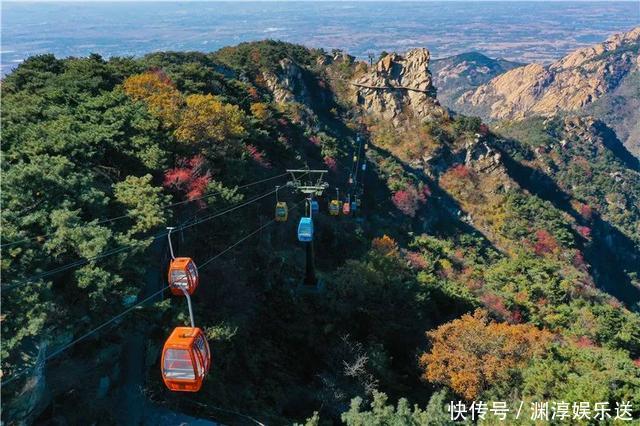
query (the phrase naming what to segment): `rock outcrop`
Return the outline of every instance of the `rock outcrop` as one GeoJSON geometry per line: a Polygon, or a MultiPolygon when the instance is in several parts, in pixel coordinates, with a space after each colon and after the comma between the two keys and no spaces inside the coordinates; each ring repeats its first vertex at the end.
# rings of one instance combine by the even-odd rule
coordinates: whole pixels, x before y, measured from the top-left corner
{"type": "Polygon", "coordinates": [[[264,73],[263,77],[267,87],[274,96],[274,100],[278,103],[285,103],[298,102],[304,104],[308,104],[310,100],[310,95],[309,90],[304,82],[302,69],[296,64],[288,58],[284,58],[279,63],[279,70],[274,73],[264,73]]]}
{"type": "Polygon", "coordinates": [[[401,120],[401,114],[411,114],[421,119],[428,119],[442,116],[446,114],[446,110],[440,106],[435,97],[436,93],[429,68],[430,52],[426,49],[413,49],[403,56],[393,53],[381,58],[372,70],[351,82],[355,90],[356,102],[369,112],[397,123],[401,120]]]}
{"type": "Polygon", "coordinates": [[[629,32],[612,36],[603,43],[578,50],[547,66],[533,64],[513,69],[493,79],[475,90],[467,92],[458,99],[455,105],[464,112],[473,113],[492,119],[520,119],[533,114],[548,116],[560,111],[576,111],[591,103],[617,87],[625,75],[640,68],[640,26],[629,32]]]}

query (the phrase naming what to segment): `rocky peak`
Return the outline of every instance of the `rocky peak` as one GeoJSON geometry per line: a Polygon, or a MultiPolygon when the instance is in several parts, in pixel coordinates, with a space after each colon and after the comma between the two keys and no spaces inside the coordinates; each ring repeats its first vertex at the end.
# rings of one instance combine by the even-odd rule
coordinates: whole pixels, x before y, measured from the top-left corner
{"type": "Polygon", "coordinates": [[[474,90],[464,93],[455,104],[463,111],[480,115],[493,119],[519,119],[532,114],[547,116],[552,115],[559,111],[575,111],[593,102],[616,87],[625,75],[640,68],[640,27],[629,32],[612,36],[603,43],[578,50],[547,66],[533,64],[513,69],[495,78],[474,90]]]}
{"type": "Polygon", "coordinates": [[[429,68],[430,52],[426,49],[413,49],[403,56],[393,53],[381,58],[369,72],[351,82],[355,89],[356,102],[364,107],[368,112],[379,115],[396,123],[400,121],[400,114],[405,113],[410,113],[421,119],[427,119],[445,115],[446,111],[437,102],[429,68]]]}
{"type": "Polygon", "coordinates": [[[355,62],[356,58],[339,49],[335,49],[329,54],[325,54],[318,56],[317,61],[320,64],[325,65],[329,65],[335,63],[343,63],[352,64],[355,62]]]}
{"type": "MultiPolygon", "coordinates": [[[[571,68],[581,66],[592,60],[601,56],[640,42],[640,26],[628,32],[616,34],[608,38],[605,42],[592,46],[579,49],[569,54],[558,61],[550,65],[550,69],[557,71],[571,68]]],[[[634,59],[639,59],[639,56],[634,59]]]]}

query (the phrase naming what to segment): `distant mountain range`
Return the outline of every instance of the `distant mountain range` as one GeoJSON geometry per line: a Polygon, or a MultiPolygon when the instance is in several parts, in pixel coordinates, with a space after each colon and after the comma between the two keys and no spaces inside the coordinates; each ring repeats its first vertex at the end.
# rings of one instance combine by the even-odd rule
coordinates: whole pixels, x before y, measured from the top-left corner
{"type": "Polygon", "coordinates": [[[503,61],[486,58],[478,54],[470,54],[474,61],[461,55],[433,62],[432,70],[435,82],[440,81],[440,98],[443,103],[457,111],[491,120],[508,119],[522,119],[533,115],[548,116],[568,112],[595,116],[611,126],[630,151],[636,155],[640,154],[640,26],[628,32],[614,35],[604,42],[590,47],[579,49],[548,65],[532,64],[521,66],[503,61]]]}

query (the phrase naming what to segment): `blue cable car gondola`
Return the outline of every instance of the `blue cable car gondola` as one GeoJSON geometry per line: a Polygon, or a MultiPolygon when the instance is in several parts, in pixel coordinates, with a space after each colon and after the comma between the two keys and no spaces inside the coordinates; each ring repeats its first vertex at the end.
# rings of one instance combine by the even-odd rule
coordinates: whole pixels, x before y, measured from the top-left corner
{"type": "Polygon", "coordinates": [[[319,211],[319,204],[317,200],[312,200],[311,203],[311,208],[312,214],[318,213],[319,211]]]}
{"type": "Polygon", "coordinates": [[[314,230],[312,218],[310,217],[301,217],[298,227],[298,240],[301,242],[309,242],[313,240],[313,234],[314,230]]]}

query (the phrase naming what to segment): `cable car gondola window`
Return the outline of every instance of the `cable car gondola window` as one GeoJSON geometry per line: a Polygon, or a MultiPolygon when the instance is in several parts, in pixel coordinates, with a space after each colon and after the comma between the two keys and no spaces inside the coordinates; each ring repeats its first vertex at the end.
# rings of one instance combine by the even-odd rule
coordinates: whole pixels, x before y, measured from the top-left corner
{"type": "Polygon", "coordinates": [[[164,375],[166,378],[182,380],[191,380],[195,379],[195,373],[190,356],[189,351],[184,349],[167,349],[164,358],[164,363],[163,367],[164,371],[164,375]]]}
{"type": "Polygon", "coordinates": [[[194,280],[198,278],[198,271],[196,266],[194,262],[192,261],[191,260],[188,264],[188,268],[189,272],[194,280]]]}
{"type": "Polygon", "coordinates": [[[171,284],[173,287],[177,287],[187,289],[188,287],[188,278],[186,272],[181,270],[173,270],[171,273],[171,284]]]}

